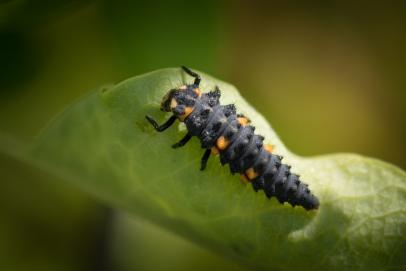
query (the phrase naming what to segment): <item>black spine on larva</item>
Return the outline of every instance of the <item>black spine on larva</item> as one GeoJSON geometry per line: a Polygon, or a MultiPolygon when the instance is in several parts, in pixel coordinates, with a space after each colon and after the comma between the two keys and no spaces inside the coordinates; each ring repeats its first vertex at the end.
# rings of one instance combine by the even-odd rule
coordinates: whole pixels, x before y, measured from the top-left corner
{"type": "Polygon", "coordinates": [[[253,168],[257,175],[251,182],[255,191],[262,190],[268,198],[275,196],[280,203],[287,202],[293,206],[298,205],[303,207],[308,210],[313,209],[317,209],[319,205],[318,199],[311,193],[307,186],[299,180],[299,176],[290,172],[290,166],[281,163],[282,157],[271,153],[266,150],[263,145],[263,137],[254,133],[255,127],[248,125],[241,125],[238,119],[234,105],[227,105],[223,106],[219,104],[220,92],[217,88],[215,91],[203,94],[189,103],[194,105],[194,111],[185,119],[185,123],[190,134],[198,137],[201,142],[202,148],[208,149],[215,146],[217,140],[221,135],[229,142],[227,148],[220,152],[220,160],[222,165],[229,164],[232,174],[237,173],[244,174],[249,168],[253,168]]]}

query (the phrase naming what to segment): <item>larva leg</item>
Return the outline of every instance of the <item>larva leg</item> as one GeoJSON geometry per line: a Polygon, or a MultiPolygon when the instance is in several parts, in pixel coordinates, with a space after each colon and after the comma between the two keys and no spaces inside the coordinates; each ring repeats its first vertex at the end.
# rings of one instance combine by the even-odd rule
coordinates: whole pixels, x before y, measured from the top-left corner
{"type": "Polygon", "coordinates": [[[182,68],[186,73],[195,78],[194,85],[196,87],[198,87],[200,83],[201,79],[200,75],[199,75],[196,73],[192,71],[188,68],[184,66],[182,66],[182,68]]]}
{"type": "Polygon", "coordinates": [[[193,136],[189,133],[187,133],[181,140],[173,145],[172,144],[172,148],[178,148],[184,146],[192,137],[193,136]]]}
{"type": "Polygon", "coordinates": [[[206,150],[201,160],[201,166],[200,170],[202,171],[206,168],[207,162],[209,158],[211,153],[211,149],[206,149],[206,150]]]}
{"type": "Polygon", "coordinates": [[[175,115],[171,116],[166,122],[161,125],[158,125],[158,124],[155,119],[154,120],[151,116],[145,115],[146,118],[151,124],[155,129],[156,131],[161,132],[162,132],[168,128],[174,123],[177,118],[175,115]]]}

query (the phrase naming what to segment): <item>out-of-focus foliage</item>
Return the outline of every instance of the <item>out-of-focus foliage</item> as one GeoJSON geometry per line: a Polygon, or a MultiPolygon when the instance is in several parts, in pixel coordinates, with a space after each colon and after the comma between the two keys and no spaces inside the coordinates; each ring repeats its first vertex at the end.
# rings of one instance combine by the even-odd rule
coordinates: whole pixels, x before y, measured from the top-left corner
{"type": "Polygon", "coordinates": [[[320,199],[321,207],[318,211],[309,212],[300,207],[282,206],[274,199],[270,201],[261,193],[255,194],[250,187],[245,188],[228,172],[228,168],[219,168],[217,159],[212,159],[204,173],[196,170],[202,152],[196,139],[181,150],[174,150],[169,146],[184,135],[185,130],[173,129],[164,135],[156,133],[144,119],[145,114],[158,115],[162,122],[165,117],[159,110],[159,101],[168,90],[185,83],[180,69],[167,69],[130,79],[117,85],[92,92],[69,108],[53,121],[43,132],[29,157],[24,156],[35,165],[62,178],[76,182],[82,188],[112,204],[149,219],[174,231],[252,268],[287,270],[301,269],[306,270],[375,270],[404,268],[406,264],[403,251],[406,246],[406,173],[395,167],[380,161],[349,154],[325,156],[305,159],[297,157],[287,151],[274,132],[260,115],[246,103],[232,86],[204,75],[202,89],[209,90],[218,85],[223,92],[222,104],[234,103],[245,115],[249,116],[258,132],[266,137],[277,149],[310,186],[312,190],[320,199]]]}

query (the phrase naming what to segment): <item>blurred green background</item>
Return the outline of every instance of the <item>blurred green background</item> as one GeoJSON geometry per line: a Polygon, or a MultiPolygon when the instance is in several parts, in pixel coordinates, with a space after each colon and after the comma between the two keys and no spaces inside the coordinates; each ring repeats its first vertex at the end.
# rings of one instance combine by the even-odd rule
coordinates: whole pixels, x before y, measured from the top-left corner
{"type": "MultiPolygon", "coordinates": [[[[184,65],[203,71],[235,85],[246,99],[251,103],[269,120],[289,149],[301,155],[316,155],[334,152],[354,152],[382,159],[405,168],[406,108],[406,2],[401,1],[289,1],[37,1],[0,1],[0,133],[26,143],[32,141],[44,125],[65,107],[85,93],[99,86],[118,82],[129,77],[165,67],[184,65]]],[[[0,270],[144,270],[245,270],[234,263],[146,222],[109,208],[79,190],[4,155],[0,155],[0,270]]]]}

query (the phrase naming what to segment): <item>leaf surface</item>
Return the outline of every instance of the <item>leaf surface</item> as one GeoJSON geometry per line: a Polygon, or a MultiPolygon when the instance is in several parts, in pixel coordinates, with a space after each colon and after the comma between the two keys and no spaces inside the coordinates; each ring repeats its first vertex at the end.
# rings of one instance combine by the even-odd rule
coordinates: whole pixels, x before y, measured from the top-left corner
{"type": "Polygon", "coordinates": [[[339,154],[308,158],[298,157],[287,150],[264,118],[245,101],[234,87],[204,74],[201,87],[204,92],[211,90],[218,84],[222,92],[221,103],[235,103],[239,112],[247,115],[256,127],[256,132],[265,136],[265,142],[275,145],[275,153],[285,156],[284,162],[292,165],[292,171],[301,175],[301,178],[320,199],[320,210],[309,212],[300,207],[279,204],[275,199],[268,200],[262,192],[255,193],[250,185],[243,185],[237,176],[229,173],[228,167],[221,167],[217,157],[211,157],[205,171],[198,170],[203,151],[196,137],[183,148],[174,150],[170,146],[185,135],[183,124],[175,125],[163,133],[156,133],[144,118],[147,113],[163,123],[169,116],[159,110],[160,101],[168,90],[193,80],[178,68],[160,70],[132,78],[116,85],[95,91],[84,97],[58,116],[41,134],[29,155],[29,160],[45,170],[71,181],[110,204],[157,223],[218,253],[232,258],[236,261],[252,268],[267,270],[390,270],[406,268],[406,173],[400,169],[381,161],[352,154],[339,154]]]}

